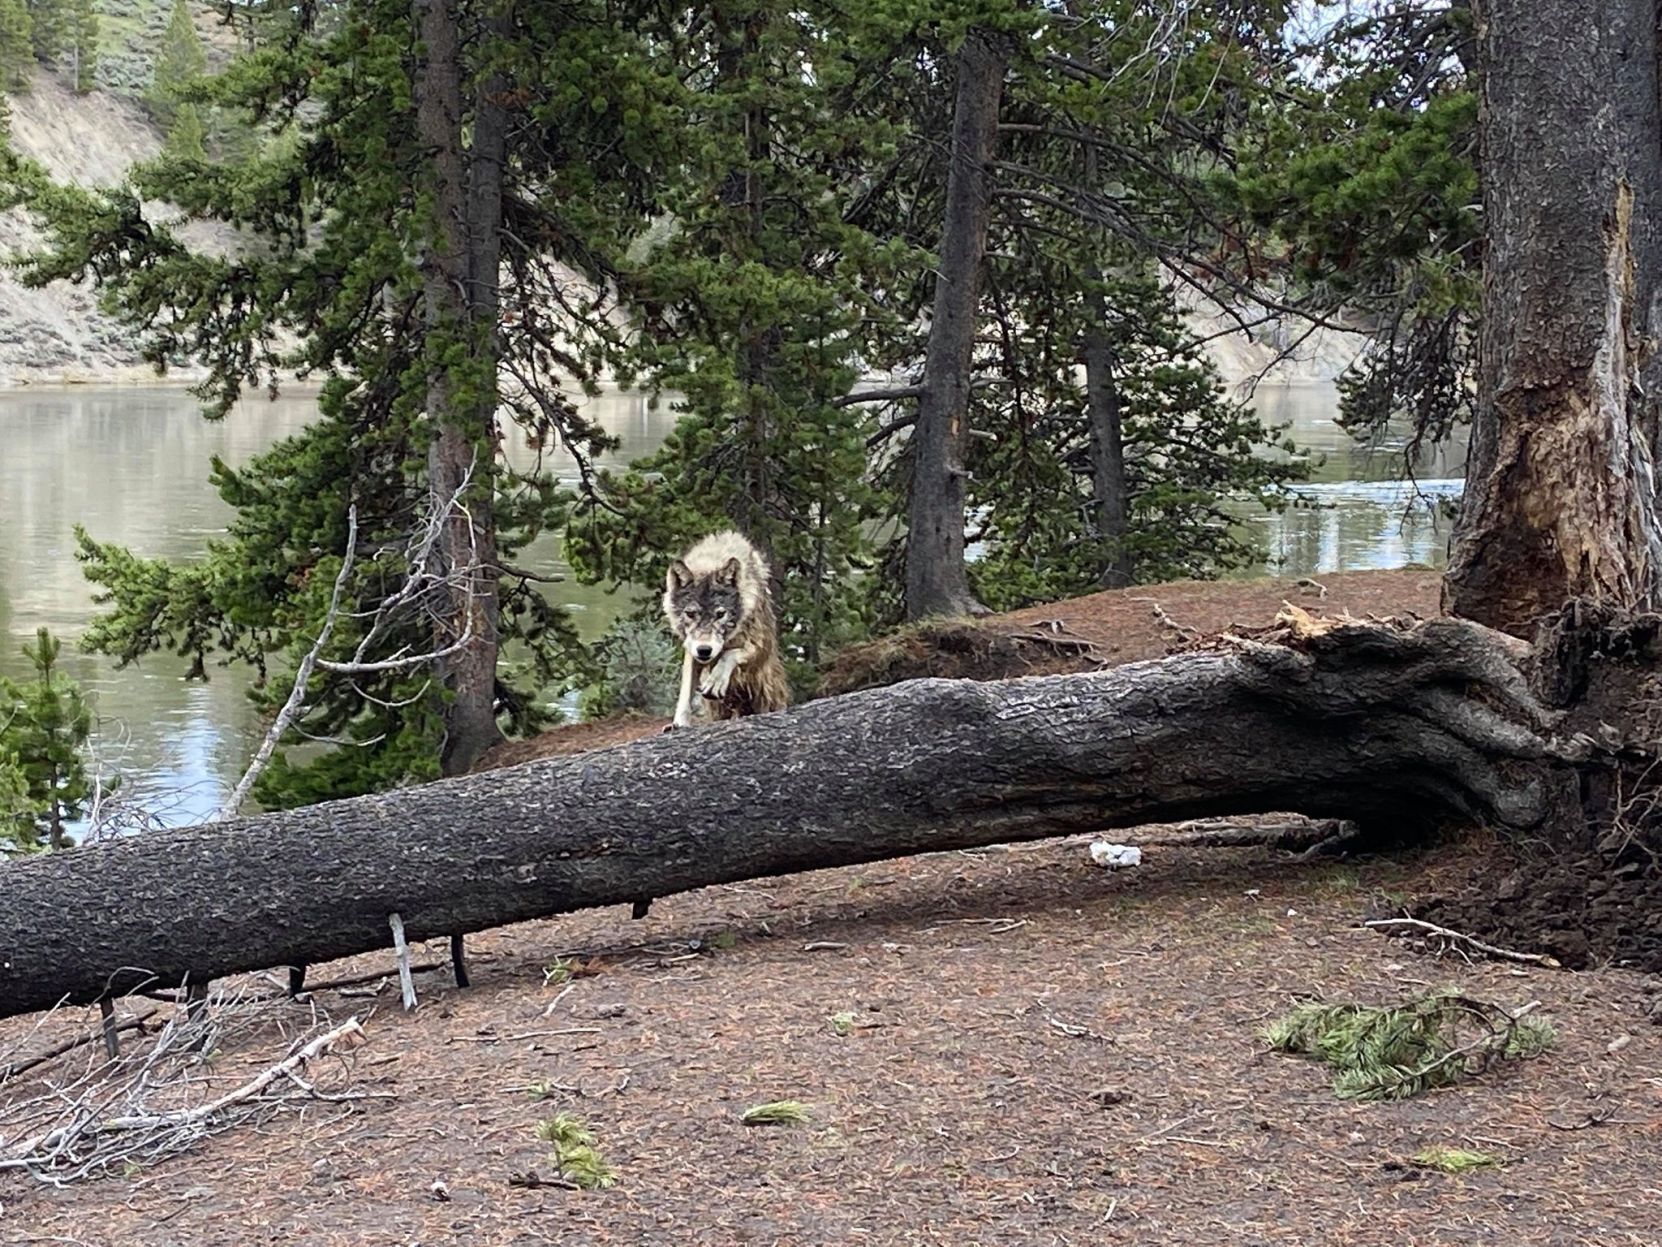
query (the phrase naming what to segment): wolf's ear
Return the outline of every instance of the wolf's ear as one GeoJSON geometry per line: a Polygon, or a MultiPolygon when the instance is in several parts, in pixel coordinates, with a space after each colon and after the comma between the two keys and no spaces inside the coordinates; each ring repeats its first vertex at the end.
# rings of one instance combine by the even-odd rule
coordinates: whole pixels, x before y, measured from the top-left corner
{"type": "Polygon", "coordinates": [[[667,590],[673,592],[691,582],[692,576],[690,568],[681,559],[676,559],[669,566],[666,583],[667,590]]]}
{"type": "Polygon", "coordinates": [[[741,569],[740,560],[736,557],[730,557],[720,570],[719,577],[722,582],[736,585],[739,581],[741,569]]]}

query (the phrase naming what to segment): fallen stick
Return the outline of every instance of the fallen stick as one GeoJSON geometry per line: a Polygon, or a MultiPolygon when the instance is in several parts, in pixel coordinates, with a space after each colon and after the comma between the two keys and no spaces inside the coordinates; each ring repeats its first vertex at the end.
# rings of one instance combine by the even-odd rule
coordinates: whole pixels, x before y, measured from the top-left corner
{"type": "MultiPolygon", "coordinates": [[[[18,1075],[77,1048],[91,1044],[107,1037],[108,1030],[101,1025],[100,1029],[63,1042],[31,1057],[0,1066],[0,1084],[18,1075]]],[[[133,1029],[142,1029],[145,1023],[157,1012],[152,1009],[142,1015],[122,1021],[113,1028],[116,1033],[133,1029]]]]}
{"type": "Polygon", "coordinates": [[[298,1070],[343,1040],[361,1041],[364,1034],[360,1021],[354,1018],[313,1039],[300,1049],[244,1085],[204,1105],[172,1112],[131,1117],[114,1117],[100,1123],[102,1131],[136,1130],[165,1126],[187,1125],[206,1120],[234,1105],[254,1098],[279,1079],[293,1077],[298,1070]]]}
{"type": "Polygon", "coordinates": [[[1476,950],[1499,958],[1543,966],[1549,968],[1561,968],[1561,963],[1551,956],[1507,949],[1485,943],[1471,936],[1421,920],[1409,918],[1367,920],[1363,925],[1370,928],[1406,927],[1443,938],[1461,942],[1476,950]]]}
{"type": "Polygon", "coordinates": [[[81,1118],[69,1125],[57,1125],[14,1146],[10,1157],[0,1158],[0,1171],[16,1169],[31,1170],[50,1162],[52,1154],[77,1139],[92,1135],[197,1126],[234,1105],[257,1099],[272,1083],[285,1078],[305,1085],[295,1072],[343,1039],[362,1040],[362,1024],[355,1018],[319,1036],[248,1083],[202,1106],[159,1113],[115,1116],[94,1122],[81,1118]]]}
{"type": "MultiPolygon", "coordinates": [[[[389,972],[382,969],[310,984],[303,988],[303,995],[312,996],[318,993],[377,982],[389,978],[389,972]]],[[[251,1002],[265,1002],[290,999],[287,990],[280,992],[251,995],[243,998],[251,1002]]],[[[411,964],[411,974],[421,974],[445,968],[443,962],[423,962],[411,964]]]]}

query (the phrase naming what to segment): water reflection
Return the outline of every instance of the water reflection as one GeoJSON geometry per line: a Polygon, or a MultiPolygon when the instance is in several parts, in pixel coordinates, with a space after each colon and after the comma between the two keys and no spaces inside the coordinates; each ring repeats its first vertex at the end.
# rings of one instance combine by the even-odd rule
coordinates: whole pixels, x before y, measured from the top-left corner
{"type": "MultiPolygon", "coordinates": [[[[303,428],[315,411],[312,392],[291,389],[276,401],[249,399],[217,424],[201,420],[195,400],[178,389],[19,391],[0,395],[0,504],[9,526],[0,548],[0,675],[27,676],[21,645],[43,624],[65,639],[63,667],[97,697],[100,751],[107,765],[120,771],[134,798],[175,825],[200,820],[216,809],[245,764],[260,728],[245,696],[247,671],[215,668],[208,683],[184,682],[185,663],[174,655],[153,655],[126,669],[72,648],[97,609],[74,555],[73,527],[80,522],[98,539],[123,543],[142,556],[184,560],[200,554],[230,515],[206,480],[212,455],[239,466],[266,446],[303,428]]],[[[1268,569],[1297,574],[1442,561],[1447,525],[1408,505],[1412,489],[1396,482],[1405,433],[1395,431],[1375,447],[1357,447],[1333,421],[1337,398],[1330,386],[1260,390],[1257,405],[1272,422],[1289,423],[1294,440],[1326,456],[1306,494],[1311,506],[1269,517],[1241,509],[1241,521],[1264,539],[1268,569]]],[[[621,444],[602,463],[625,464],[657,447],[672,425],[673,412],[634,393],[609,388],[583,405],[621,444]]],[[[577,613],[580,632],[592,640],[626,604],[621,597],[568,579],[553,591],[577,613]]],[[[1458,497],[1463,444],[1426,451],[1415,461],[1419,492],[1433,499],[1458,497]]],[[[544,537],[525,559],[549,574],[565,572],[554,537],[544,537]]],[[[558,449],[544,453],[543,468],[570,482],[578,471],[572,456],[558,449]]],[[[521,444],[507,448],[516,466],[535,465],[537,453],[521,444]]]]}
{"type": "MultiPolygon", "coordinates": [[[[132,801],[174,825],[210,817],[234,785],[262,731],[245,693],[251,675],[244,667],[211,668],[207,683],[184,681],[187,663],[173,654],[151,655],[120,671],[112,661],[73,647],[98,609],[75,554],[74,526],[81,523],[94,538],[127,545],[136,555],[181,560],[199,556],[232,516],[207,481],[213,455],[239,467],[267,446],[302,429],[315,413],[315,391],[295,388],[276,400],[249,398],[218,422],[204,421],[197,401],[177,388],[95,390],[78,388],[0,393],[0,509],[9,525],[0,547],[0,675],[25,679],[31,670],[20,648],[42,624],[63,639],[62,668],[96,696],[99,754],[106,769],[119,772],[132,801]]],[[[673,413],[637,395],[612,389],[585,401],[590,413],[622,443],[602,464],[624,464],[656,447],[673,424],[673,413]]],[[[579,629],[589,640],[601,633],[622,604],[618,597],[568,579],[556,591],[577,614],[579,629]]],[[[526,561],[551,574],[566,573],[554,538],[544,538],[527,552],[526,561]]],[[[557,450],[544,456],[545,469],[569,481],[577,467],[570,455],[557,450]]],[[[536,459],[523,445],[508,452],[522,466],[536,459]]]]}
{"type": "Polygon", "coordinates": [[[1309,483],[1297,487],[1304,504],[1269,516],[1254,508],[1236,507],[1244,528],[1257,538],[1267,555],[1262,565],[1243,574],[1313,575],[1343,570],[1382,569],[1409,565],[1444,566],[1451,519],[1449,508],[1461,498],[1466,445],[1464,429],[1444,443],[1420,447],[1410,456],[1411,429],[1396,425],[1370,443],[1360,444],[1335,422],[1338,395],[1332,386],[1292,386],[1259,389],[1255,406],[1270,424],[1289,426],[1287,435],[1320,458],[1309,483]]]}

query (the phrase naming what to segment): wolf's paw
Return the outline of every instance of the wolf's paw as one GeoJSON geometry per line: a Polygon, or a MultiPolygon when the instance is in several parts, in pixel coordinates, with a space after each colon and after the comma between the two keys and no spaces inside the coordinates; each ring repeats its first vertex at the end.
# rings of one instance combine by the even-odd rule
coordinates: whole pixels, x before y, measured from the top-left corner
{"type": "Polygon", "coordinates": [[[719,701],[725,698],[729,690],[732,678],[739,664],[732,652],[725,653],[704,671],[699,686],[700,693],[707,698],[719,701]]]}

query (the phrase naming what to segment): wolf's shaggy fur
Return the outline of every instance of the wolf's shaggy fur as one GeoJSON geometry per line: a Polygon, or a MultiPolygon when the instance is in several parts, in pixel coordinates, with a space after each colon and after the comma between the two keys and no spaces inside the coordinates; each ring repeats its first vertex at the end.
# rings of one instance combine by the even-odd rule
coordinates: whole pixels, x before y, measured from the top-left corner
{"type": "Polygon", "coordinates": [[[726,719],[783,709],[789,702],[789,689],[780,656],[768,564],[763,554],[739,533],[725,530],[702,539],[669,566],[662,606],[670,628],[684,648],[683,670],[673,727],[690,726],[693,690],[696,686],[712,719],[726,719]]]}

